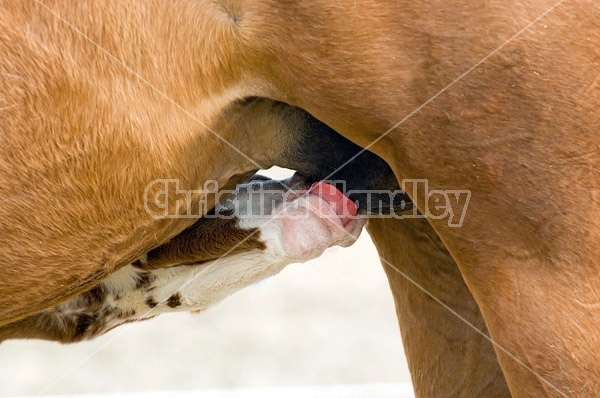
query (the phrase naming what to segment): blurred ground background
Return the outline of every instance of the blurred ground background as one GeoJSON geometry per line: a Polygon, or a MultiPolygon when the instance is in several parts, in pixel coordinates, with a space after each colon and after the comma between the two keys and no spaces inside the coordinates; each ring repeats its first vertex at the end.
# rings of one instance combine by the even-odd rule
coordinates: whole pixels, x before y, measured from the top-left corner
{"type": "Polygon", "coordinates": [[[166,314],[149,321],[122,326],[93,341],[67,346],[41,341],[8,341],[0,345],[0,396],[107,393],[259,387],[352,384],[406,383],[410,382],[396,321],[392,297],[375,249],[364,231],[358,242],[349,248],[332,248],[318,259],[308,263],[290,265],[278,275],[242,291],[202,314],[166,314]]]}

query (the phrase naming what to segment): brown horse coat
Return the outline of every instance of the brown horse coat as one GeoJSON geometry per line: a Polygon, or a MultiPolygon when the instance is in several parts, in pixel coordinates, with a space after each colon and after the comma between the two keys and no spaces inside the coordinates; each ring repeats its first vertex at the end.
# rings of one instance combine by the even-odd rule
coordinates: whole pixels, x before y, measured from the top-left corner
{"type": "MultiPolygon", "coordinates": [[[[153,178],[177,178],[192,188],[211,178],[224,184],[256,167],[208,131],[225,108],[237,99],[254,96],[276,99],[304,109],[351,140],[374,151],[389,163],[399,179],[427,179],[431,190],[470,190],[471,201],[462,227],[452,229],[444,219],[429,221],[451,254],[483,314],[513,396],[548,395],[596,396],[600,390],[600,345],[598,300],[600,244],[600,149],[600,9],[594,0],[475,2],[466,0],[417,2],[236,0],[150,3],[119,1],[69,3],[5,0],[0,2],[0,185],[2,232],[0,236],[0,322],[9,322],[87,289],[96,281],[188,227],[189,221],[149,220],[142,210],[140,193],[153,178]]],[[[235,128],[220,134],[251,157],[259,158],[274,138],[266,132],[237,137],[235,128]]],[[[427,210],[426,193],[418,192],[413,198],[421,211],[427,210]]],[[[403,249],[379,244],[382,253],[403,249]]]]}

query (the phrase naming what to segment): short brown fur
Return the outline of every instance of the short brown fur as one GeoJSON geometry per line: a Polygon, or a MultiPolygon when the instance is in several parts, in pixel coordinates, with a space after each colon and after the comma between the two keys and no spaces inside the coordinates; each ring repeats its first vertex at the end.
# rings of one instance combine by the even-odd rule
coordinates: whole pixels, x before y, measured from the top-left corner
{"type": "Polygon", "coordinates": [[[395,299],[397,313],[405,351],[416,395],[422,397],[510,397],[509,391],[491,343],[445,307],[427,294],[431,294],[486,335],[487,329],[479,308],[467,287],[455,262],[433,229],[426,220],[417,218],[398,221],[393,219],[371,219],[368,225],[368,230],[377,247],[395,299]]]}
{"type": "MultiPolygon", "coordinates": [[[[300,106],[360,145],[367,145],[408,116],[412,115],[371,148],[393,167],[397,178],[427,178],[431,189],[469,189],[473,196],[462,228],[450,228],[440,219],[431,223],[456,261],[483,314],[492,337],[512,355],[497,351],[513,396],[596,396],[600,388],[600,344],[598,302],[600,243],[600,136],[600,9],[592,0],[565,1],[509,43],[510,37],[556,5],[554,0],[487,2],[468,1],[382,2],[243,0],[149,3],[128,1],[43,3],[144,78],[140,79],[38,3],[25,0],[0,1],[0,127],[4,139],[0,151],[0,218],[3,230],[0,236],[0,322],[7,323],[87,289],[98,279],[189,227],[190,221],[150,221],[142,211],[140,191],[154,178],[180,178],[186,187],[196,187],[208,179],[225,180],[254,168],[197,123],[212,124],[221,110],[240,96],[264,96],[300,106]],[[145,80],[190,111],[196,121],[151,88],[145,80]],[[464,72],[502,46],[479,66],[455,82],[464,72]],[[410,113],[439,93],[416,113],[410,113]]],[[[255,156],[269,146],[266,133],[231,141],[255,156]]],[[[423,193],[413,197],[421,210],[426,206],[423,193]]]]}

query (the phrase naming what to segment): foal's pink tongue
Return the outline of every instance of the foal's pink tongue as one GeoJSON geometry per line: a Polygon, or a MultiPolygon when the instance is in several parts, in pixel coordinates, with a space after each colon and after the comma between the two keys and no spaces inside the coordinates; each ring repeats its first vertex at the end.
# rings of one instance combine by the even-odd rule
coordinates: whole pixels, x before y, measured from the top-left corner
{"type": "Polygon", "coordinates": [[[343,194],[342,192],[333,186],[322,182],[317,182],[312,185],[308,193],[310,194],[318,196],[327,202],[330,206],[341,219],[344,226],[355,216],[357,215],[357,208],[354,202],[343,194]]]}

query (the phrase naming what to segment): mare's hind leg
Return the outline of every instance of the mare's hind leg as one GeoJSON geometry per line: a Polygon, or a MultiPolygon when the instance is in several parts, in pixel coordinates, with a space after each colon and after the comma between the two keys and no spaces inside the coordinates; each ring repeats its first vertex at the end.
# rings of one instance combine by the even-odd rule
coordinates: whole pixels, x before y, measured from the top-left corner
{"type": "Polygon", "coordinates": [[[480,311],[465,283],[456,264],[433,229],[425,219],[372,219],[367,226],[378,250],[393,293],[404,346],[416,394],[420,397],[506,397],[510,396],[504,377],[491,343],[471,328],[464,322],[417,287],[391,266],[395,267],[480,330],[487,334],[487,329],[480,311]]]}

